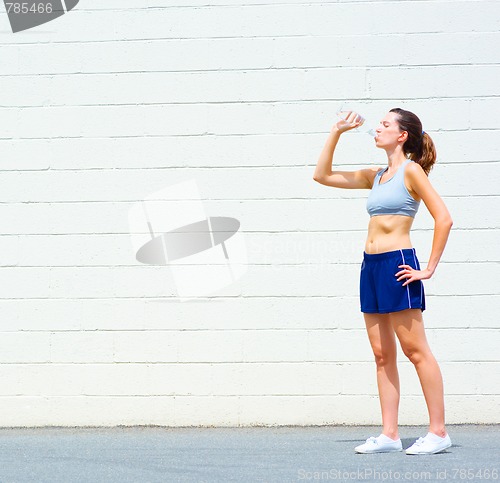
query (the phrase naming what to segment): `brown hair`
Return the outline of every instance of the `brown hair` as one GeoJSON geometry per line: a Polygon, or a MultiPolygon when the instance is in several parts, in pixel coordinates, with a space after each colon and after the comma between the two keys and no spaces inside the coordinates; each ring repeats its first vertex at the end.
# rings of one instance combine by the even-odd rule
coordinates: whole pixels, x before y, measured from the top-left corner
{"type": "Polygon", "coordinates": [[[412,112],[399,108],[394,108],[389,111],[397,113],[396,120],[401,131],[408,131],[408,137],[406,141],[403,145],[403,151],[405,155],[410,155],[409,158],[418,163],[422,168],[427,176],[435,163],[437,158],[437,155],[434,143],[428,133],[423,133],[422,124],[419,118],[412,112]]]}

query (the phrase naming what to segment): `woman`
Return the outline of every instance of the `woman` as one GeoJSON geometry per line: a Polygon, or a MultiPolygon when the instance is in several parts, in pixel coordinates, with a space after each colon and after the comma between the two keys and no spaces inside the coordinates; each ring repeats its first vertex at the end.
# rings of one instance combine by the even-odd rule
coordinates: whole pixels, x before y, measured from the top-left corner
{"type": "Polygon", "coordinates": [[[396,107],[387,113],[376,130],[375,142],[377,147],[385,150],[388,158],[387,168],[370,168],[353,171],[332,171],[333,153],[342,133],[360,126],[364,122],[359,115],[350,111],[346,117],[333,126],[317,164],[313,179],[327,186],[351,189],[371,189],[367,202],[370,219],[360,277],[360,302],[377,369],[377,382],[382,414],[383,432],[377,437],[370,437],[354,450],[359,453],[372,453],[402,451],[402,444],[398,434],[398,411],[400,396],[399,378],[396,361],[396,335],[404,353],[415,366],[422,388],[429,414],[430,422],[427,435],[419,438],[410,448],[406,449],[406,454],[431,454],[440,452],[451,446],[450,438],[445,429],[443,383],[440,369],[427,342],[421,313],[425,310],[425,298],[422,280],[430,278],[435,271],[445,247],[452,224],[452,219],[444,203],[429,181],[427,176],[436,160],[436,152],[430,136],[423,131],[419,118],[411,112],[396,107]],[[410,241],[409,232],[422,199],[435,221],[431,254],[426,268],[422,270],[410,241]]]}

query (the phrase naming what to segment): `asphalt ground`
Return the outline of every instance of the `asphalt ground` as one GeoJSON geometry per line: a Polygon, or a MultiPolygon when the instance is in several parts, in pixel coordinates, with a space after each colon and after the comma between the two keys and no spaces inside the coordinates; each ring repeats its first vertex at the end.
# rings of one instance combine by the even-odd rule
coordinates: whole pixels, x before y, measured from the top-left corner
{"type": "Polygon", "coordinates": [[[405,455],[404,450],[420,436],[426,436],[427,426],[400,426],[399,432],[403,444],[403,452],[378,454],[356,454],[353,448],[371,436],[378,436],[382,429],[378,426],[325,426],[303,427],[298,426],[223,428],[170,428],[149,426],[100,428],[0,428],[0,483],[35,482],[108,482],[227,482],[366,481],[453,481],[484,482],[500,480],[500,452],[497,445],[500,441],[500,425],[446,425],[453,445],[442,453],[431,455],[405,455]]]}

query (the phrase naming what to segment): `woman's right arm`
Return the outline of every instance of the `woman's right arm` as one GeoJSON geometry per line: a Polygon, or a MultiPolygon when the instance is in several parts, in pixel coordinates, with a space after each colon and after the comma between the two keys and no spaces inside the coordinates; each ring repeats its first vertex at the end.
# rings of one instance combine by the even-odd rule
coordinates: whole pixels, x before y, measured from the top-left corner
{"type": "Polygon", "coordinates": [[[345,120],[341,120],[336,124],[332,128],[321,153],[313,176],[314,180],[323,185],[341,188],[354,189],[371,189],[375,175],[379,168],[370,168],[354,171],[332,171],[333,154],[341,134],[346,131],[357,127],[363,123],[353,121],[358,118],[356,113],[350,112],[345,120]]]}

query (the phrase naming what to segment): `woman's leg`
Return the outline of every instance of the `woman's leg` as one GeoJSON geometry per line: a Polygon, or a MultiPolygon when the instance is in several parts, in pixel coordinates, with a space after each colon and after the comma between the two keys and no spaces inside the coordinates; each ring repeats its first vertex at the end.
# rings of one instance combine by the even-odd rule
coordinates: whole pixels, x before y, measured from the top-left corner
{"type": "Polygon", "coordinates": [[[403,352],[415,366],[422,388],[427,406],[430,420],[429,431],[441,437],[446,437],[446,432],[444,418],[444,400],[443,381],[439,366],[435,358],[432,353],[427,341],[424,329],[422,314],[421,309],[408,309],[398,312],[393,312],[389,314],[390,321],[400,342],[403,352]]]}
{"type": "Polygon", "coordinates": [[[365,322],[369,339],[375,358],[377,373],[377,382],[382,414],[383,430],[383,434],[393,439],[398,439],[398,413],[400,394],[399,377],[397,367],[397,352],[396,341],[393,328],[390,322],[388,314],[378,314],[364,313],[365,322]]]}

